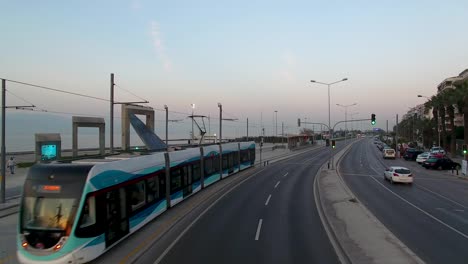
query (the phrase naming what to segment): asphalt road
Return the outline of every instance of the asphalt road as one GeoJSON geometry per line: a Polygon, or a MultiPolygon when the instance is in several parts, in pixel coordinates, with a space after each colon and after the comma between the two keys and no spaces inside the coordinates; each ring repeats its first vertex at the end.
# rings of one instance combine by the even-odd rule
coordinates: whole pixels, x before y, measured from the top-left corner
{"type": "Polygon", "coordinates": [[[383,160],[381,152],[376,148],[371,139],[366,139],[356,143],[342,160],[340,167],[340,172],[348,185],[362,203],[391,231],[426,263],[468,263],[468,251],[465,247],[468,243],[468,181],[451,176],[445,171],[426,170],[413,161],[395,160],[383,160]],[[404,166],[412,170],[414,175],[414,182],[412,186],[401,184],[391,184],[382,177],[385,167],[392,166],[404,166]]]}
{"type": "Polygon", "coordinates": [[[255,176],[250,178],[222,198],[204,214],[185,232],[180,232],[171,247],[166,247],[161,253],[161,247],[156,245],[148,250],[138,259],[138,263],[290,263],[340,263],[323,227],[316,208],[313,193],[313,184],[316,173],[320,167],[328,158],[328,149],[321,148],[292,158],[272,164],[255,176]]]}

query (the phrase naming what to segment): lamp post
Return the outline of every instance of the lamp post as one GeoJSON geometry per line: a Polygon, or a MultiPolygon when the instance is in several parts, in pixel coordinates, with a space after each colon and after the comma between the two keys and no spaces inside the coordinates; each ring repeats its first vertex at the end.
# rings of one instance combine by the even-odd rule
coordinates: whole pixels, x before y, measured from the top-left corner
{"type": "MultiPolygon", "coordinates": [[[[337,83],[347,81],[348,79],[346,78],[344,78],[341,80],[330,83],[326,83],[315,81],[316,80],[311,80],[312,83],[315,83],[325,85],[328,87],[328,120],[329,134],[329,138],[330,140],[333,138],[331,129],[331,125],[330,108],[330,86],[337,83]]],[[[329,154],[330,156],[330,163],[331,161],[331,146],[330,148],[329,154]]],[[[332,166],[331,168],[333,168],[333,163],[332,166]]]]}
{"type": "Polygon", "coordinates": [[[347,108],[353,106],[357,105],[357,103],[353,103],[353,104],[346,105],[336,104],[338,106],[345,108],[345,143],[346,145],[347,131],[347,108]]]}
{"type": "Polygon", "coordinates": [[[192,139],[191,137],[192,141],[193,141],[195,137],[194,136],[194,119],[193,115],[194,115],[195,104],[193,103],[191,104],[192,112],[192,139]]]}
{"type": "MultiPolygon", "coordinates": [[[[438,108],[437,110],[438,115],[437,120],[437,125],[438,141],[438,146],[440,147],[441,142],[440,127],[439,121],[440,115],[438,108]]],[[[422,95],[417,95],[417,97],[423,97],[430,100],[430,98],[426,96],[422,95]]],[[[424,130],[423,128],[422,134],[424,135],[424,130]]],[[[424,146],[424,140],[423,142],[423,148],[424,146]]]]}
{"type": "MultiPolygon", "coordinates": [[[[360,113],[358,112],[352,112],[354,113],[350,113],[351,119],[352,121],[354,119],[354,115],[356,115],[360,113]]],[[[354,123],[351,123],[352,127],[351,130],[354,131],[355,130],[354,125],[354,123]]]]}
{"type": "Polygon", "coordinates": [[[222,104],[220,103],[218,103],[219,111],[219,144],[223,143],[222,142],[222,104]]]}
{"type": "Polygon", "coordinates": [[[166,148],[167,152],[169,150],[168,141],[168,106],[166,105],[164,105],[164,107],[166,115],[166,129],[165,134],[166,148]]]}
{"type": "Polygon", "coordinates": [[[277,131],[277,115],[278,111],[277,110],[273,111],[275,112],[275,138],[277,139],[278,134],[277,131]]]}

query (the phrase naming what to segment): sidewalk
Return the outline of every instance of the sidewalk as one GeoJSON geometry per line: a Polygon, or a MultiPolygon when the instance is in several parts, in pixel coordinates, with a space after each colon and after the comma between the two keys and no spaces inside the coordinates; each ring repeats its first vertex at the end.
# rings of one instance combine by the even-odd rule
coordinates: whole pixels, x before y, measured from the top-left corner
{"type": "MultiPolygon", "coordinates": [[[[327,170],[323,166],[316,179],[316,186],[319,199],[316,202],[323,212],[322,221],[337,252],[343,263],[362,263],[367,264],[390,263],[425,263],[397,238],[361,203],[347,186],[339,174],[339,169],[335,170],[327,170]]],[[[340,160],[352,144],[335,155],[335,168],[339,167],[340,160]]]]}

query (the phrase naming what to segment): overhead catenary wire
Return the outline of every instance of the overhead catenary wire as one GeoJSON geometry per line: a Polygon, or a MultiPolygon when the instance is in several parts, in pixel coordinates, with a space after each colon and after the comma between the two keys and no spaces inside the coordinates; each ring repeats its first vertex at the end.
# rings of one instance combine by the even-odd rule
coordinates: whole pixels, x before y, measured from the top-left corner
{"type": "Polygon", "coordinates": [[[130,94],[144,101],[148,102],[148,100],[141,97],[133,93],[119,85],[115,84],[114,85],[114,86],[125,91],[130,94]]]}
{"type": "Polygon", "coordinates": [[[6,89],[5,90],[6,92],[12,95],[22,101],[31,105],[31,107],[35,107],[35,105],[29,101],[17,95],[6,89]]]}
{"type": "Polygon", "coordinates": [[[93,96],[77,93],[63,90],[34,84],[18,81],[13,80],[9,79],[4,79],[9,82],[10,82],[24,85],[38,88],[67,94],[83,97],[92,99],[99,100],[103,101],[110,102],[110,100],[93,96]]]}

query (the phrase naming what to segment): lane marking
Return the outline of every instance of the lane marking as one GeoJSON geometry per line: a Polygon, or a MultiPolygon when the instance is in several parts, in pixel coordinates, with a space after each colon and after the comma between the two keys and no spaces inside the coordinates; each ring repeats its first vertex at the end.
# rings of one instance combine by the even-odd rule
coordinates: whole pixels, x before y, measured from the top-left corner
{"type": "Polygon", "coordinates": [[[261,229],[262,225],[262,221],[264,220],[260,219],[259,218],[259,222],[258,224],[256,233],[255,238],[256,241],[260,240],[259,239],[261,229]]]}
{"type": "Polygon", "coordinates": [[[465,209],[467,209],[468,207],[466,206],[443,195],[437,193],[429,189],[418,184],[417,185],[415,184],[417,188],[420,188],[427,191],[444,199],[460,206],[464,208],[465,209]]]}
{"type": "Polygon", "coordinates": [[[460,209],[454,209],[454,211],[460,212],[464,212],[464,210],[460,209]]]}
{"type": "MultiPolygon", "coordinates": [[[[163,251],[159,257],[154,263],[155,264],[159,264],[162,260],[169,252],[178,242],[199,220],[202,217],[214,206],[229,193],[234,190],[242,184],[248,180],[251,179],[258,174],[266,170],[265,169],[265,168],[256,172],[251,175],[247,175],[246,178],[237,183],[233,186],[230,189],[228,184],[227,186],[228,190],[225,192],[204,210],[187,226],[171,244],[163,251]]],[[[212,194],[216,196],[217,193],[212,194]]],[[[204,202],[208,200],[209,198],[208,199],[204,201],[204,202]]],[[[186,215],[182,216],[183,217],[186,215]]]]}
{"type": "Polygon", "coordinates": [[[443,221],[424,210],[407,200],[384,185],[378,180],[374,177],[371,177],[372,179],[384,188],[393,194],[400,199],[413,207],[429,217],[443,225],[448,228],[457,233],[466,239],[468,239],[468,235],[451,226],[443,221]]]}
{"type": "Polygon", "coordinates": [[[288,175],[288,171],[287,173],[282,176],[285,177],[288,175]]]}
{"type": "Polygon", "coordinates": [[[274,188],[278,188],[277,187],[280,183],[280,181],[278,181],[274,187],[274,188]]]}
{"type": "Polygon", "coordinates": [[[270,200],[272,195],[270,194],[267,199],[265,203],[265,206],[267,206],[270,200]]]}
{"type": "Polygon", "coordinates": [[[356,176],[368,177],[372,177],[375,175],[367,174],[362,174],[346,173],[341,173],[341,175],[356,176]]]}

